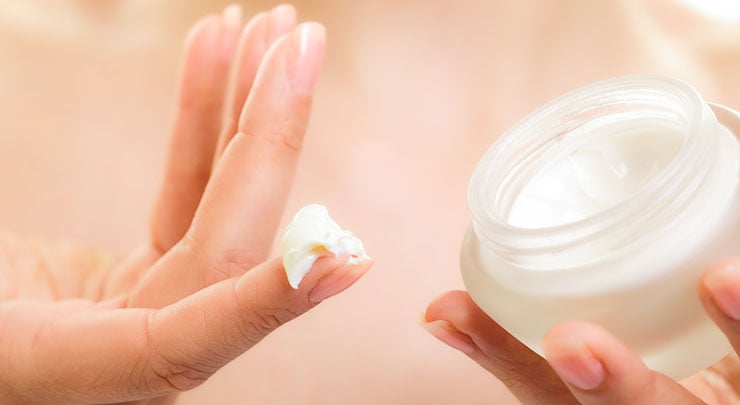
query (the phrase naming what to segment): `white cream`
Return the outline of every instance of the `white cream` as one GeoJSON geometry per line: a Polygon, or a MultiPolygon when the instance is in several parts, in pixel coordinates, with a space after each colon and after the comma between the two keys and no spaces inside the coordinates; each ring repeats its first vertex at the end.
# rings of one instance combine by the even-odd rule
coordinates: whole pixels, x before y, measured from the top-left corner
{"type": "Polygon", "coordinates": [[[596,137],[573,150],[561,151],[525,184],[513,202],[508,218],[509,224],[521,228],[536,229],[571,223],[603,211],[632,195],[664,169],[677,153],[685,138],[683,133],[669,129],[641,130],[639,124],[629,122],[630,128],[612,128],[616,133],[596,137]]]}
{"type": "Polygon", "coordinates": [[[300,210],[286,229],[282,243],[282,253],[283,263],[290,286],[296,288],[318,258],[328,254],[337,256],[347,253],[350,257],[348,263],[353,264],[370,259],[364,249],[362,242],[348,230],[343,230],[330,217],[327,208],[318,204],[309,204],[300,210]]]}

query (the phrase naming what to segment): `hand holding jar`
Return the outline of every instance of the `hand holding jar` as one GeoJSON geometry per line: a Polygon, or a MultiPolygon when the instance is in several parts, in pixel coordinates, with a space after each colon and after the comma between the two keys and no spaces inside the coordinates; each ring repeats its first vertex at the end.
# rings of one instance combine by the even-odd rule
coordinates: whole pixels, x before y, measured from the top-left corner
{"type": "Polygon", "coordinates": [[[740,260],[727,260],[711,265],[717,258],[738,255],[740,243],[739,150],[740,116],[725,107],[705,103],[695,89],[680,81],[658,76],[630,76],[606,81],[572,92],[538,110],[502,137],[481,160],[470,183],[469,202],[474,218],[463,244],[461,263],[467,292],[451,292],[437,299],[428,308],[425,319],[429,332],[473,358],[504,381],[524,403],[650,403],[710,401],[726,395],[740,366],[735,354],[722,358],[733,348],[740,348],[737,320],[740,308],[740,260]],[[673,380],[701,371],[680,384],[673,380]]]}

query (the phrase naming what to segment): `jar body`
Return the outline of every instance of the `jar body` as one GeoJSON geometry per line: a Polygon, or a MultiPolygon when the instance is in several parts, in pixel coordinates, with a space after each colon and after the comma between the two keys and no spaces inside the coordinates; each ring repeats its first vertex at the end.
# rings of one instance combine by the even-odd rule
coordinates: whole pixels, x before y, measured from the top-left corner
{"type": "MultiPolygon", "coordinates": [[[[709,365],[728,353],[730,348],[726,338],[705,313],[697,295],[697,281],[708,264],[723,257],[740,254],[740,198],[738,191],[740,151],[737,138],[728,128],[740,129],[740,117],[717,106],[720,119],[720,131],[710,135],[718,137],[719,146],[712,157],[717,163],[708,173],[701,192],[692,196],[673,219],[646,240],[636,239],[616,254],[602,260],[585,261],[574,264],[564,260],[562,268],[558,268],[559,250],[552,251],[547,271],[529,268],[526,260],[511,259],[507,251],[489,240],[482,225],[474,219],[465,236],[461,251],[461,267],[464,284],[474,301],[490,316],[527,346],[540,353],[539,343],[549,329],[559,323],[570,320],[588,321],[603,326],[639,355],[650,368],[676,378],[684,377],[709,365]],[[610,275],[615,282],[602,282],[603,275],[610,275]]],[[[627,235],[641,232],[639,223],[612,229],[611,233],[623,230],[627,235]]]]}

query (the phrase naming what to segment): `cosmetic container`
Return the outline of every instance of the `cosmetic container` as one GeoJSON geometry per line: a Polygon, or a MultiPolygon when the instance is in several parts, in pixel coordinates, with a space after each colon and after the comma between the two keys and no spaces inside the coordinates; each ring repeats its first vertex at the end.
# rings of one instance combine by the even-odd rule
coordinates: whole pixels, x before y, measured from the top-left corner
{"type": "Polygon", "coordinates": [[[539,344],[546,332],[558,323],[574,319],[600,324],[639,354],[649,367],[679,379],[706,367],[731,351],[726,339],[705,313],[696,292],[699,276],[712,261],[740,253],[740,205],[738,194],[740,151],[736,134],[740,133],[740,116],[728,108],[707,103],[693,87],[681,81],[662,76],[644,75],[623,77],[596,83],[565,95],[540,108],[504,134],[482,157],[470,181],[468,198],[472,219],[461,248],[461,266],[464,285],[475,302],[492,318],[528,346],[541,354],[539,344]]]}

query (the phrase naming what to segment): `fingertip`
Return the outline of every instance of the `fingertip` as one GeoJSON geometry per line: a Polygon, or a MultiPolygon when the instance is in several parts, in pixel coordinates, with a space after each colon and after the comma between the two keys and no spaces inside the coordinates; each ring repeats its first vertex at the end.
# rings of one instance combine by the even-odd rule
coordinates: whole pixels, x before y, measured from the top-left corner
{"type": "Polygon", "coordinates": [[[450,347],[468,355],[472,354],[476,351],[476,347],[471,337],[461,332],[450,322],[446,320],[439,320],[428,322],[424,320],[424,314],[419,321],[420,325],[430,334],[443,343],[450,347]]]}
{"type": "MultiPolygon", "coordinates": [[[[719,284],[733,274],[732,271],[733,268],[740,268],[740,257],[729,257],[714,262],[709,265],[701,276],[701,284],[709,286],[712,284],[719,284]]],[[[740,275],[736,277],[740,280],[740,275]]]]}
{"type": "Polygon", "coordinates": [[[606,378],[606,370],[602,362],[591,349],[586,335],[579,333],[584,331],[583,325],[572,323],[557,326],[547,334],[541,342],[541,346],[546,359],[556,372],[565,382],[579,390],[586,391],[594,391],[603,384],[606,378]]]}
{"type": "Polygon", "coordinates": [[[197,21],[189,30],[184,42],[184,48],[188,50],[199,45],[201,42],[215,40],[220,26],[221,17],[217,15],[212,14],[204,17],[197,21]]]}
{"type": "Polygon", "coordinates": [[[470,308],[466,298],[467,294],[465,291],[449,291],[439,295],[431,301],[425,312],[421,314],[419,322],[422,327],[439,340],[451,347],[468,354],[472,353],[475,348],[472,338],[460,330],[458,323],[466,324],[459,319],[464,319],[469,317],[468,313],[470,308]]]}
{"type": "Polygon", "coordinates": [[[442,294],[433,300],[429,305],[426,312],[426,320],[431,322],[440,319],[445,319],[449,321],[457,328],[464,333],[482,339],[486,342],[495,345],[500,343],[501,339],[507,340],[511,337],[501,326],[480,308],[466,291],[458,290],[454,290],[442,294]]]}
{"type": "Polygon", "coordinates": [[[295,92],[299,95],[307,95],[311,94],[322,66],[325,49],[326,32],[325,29],[321,24],[313,22],[308,22],[299,25],[296,29],[291,41],[291,50],[289,60],[289,79],[295,92]]]}
{"type": "Polygon", "coordinates": [[[619,340],[600,326],[583,322],[567,322],[556,326],[547,333],[541,344],[546,359],[558,376],[563,380],[580,403],[587,404],[616,403],[633,403],[637,397],[643,403],[698,403],[698,399],[676,382],[661,374],[648,369],[641,359],[619,340]]]}
{"type": "Polygon", "coordinates": [[[594,390],[601,385],[607,378],[615,384],[625,387],[630,387],[650,377],[652,372],[647,368],[642,359],[623,343],[600,325],[577,321],[569,321],[557,325],[550,330],[542,340],[541,345],[546,358],[556,371],[560,375],[573,385],[584,391],[594,390]],[[576,379],[579,372],[582,380],[576,379]],[[569,380],[572,376],[576,380],[569,380]],[[597,384],[598,379],[602,381],[597,384]]]}
{"type": "Polygon", "coordinates": [[[221,60],[228,63],[233,59],[239,40],[242,15],[242,10],[240,5],[233,4],[226,7],[223,12],[221,18],[222,24],[222,34],[220,47],[221,49],[221,60]]]}
{"type": "Polygon", "coordinates": [[[202,101],[206,92],[217,91],[220,97],[221,90],[226,81],[221,78],[219,71],[226,70],[228,65],[220,62],[219,51],[223,45],[223,28],[222,17],[217,15],[210,15],[201,19],[192,27],[187,36],[183,48],[183,55],[179,83],[179,109],[189,109],[195,106],[214,103],[202,101]]]}
{"type": "Polygon", "coordinates": [[[366,260],[356,263],[349,263],[349,255],[334,256],[326,254],[315,261],[308,272],[295,288],[291,286],[284,268],[281,258],[274,258],[267,261],[246,272],[237,282],[237,289],[258,282],[265,285],[269,284],[273,286],[269,289],[276,292],[275,288],[279,289],[281,295],[287,297],[299,297],[314,305],[340,293],[350,287],[364,275],[374,263],[372,260],[366,260]]]}
{"type": "Polygon", "coordinates": [[[616,375],[620,375],[630,371],[634,372],[636,368],[647,370],[642,360],[618,339],[600,325],[579,321],[569,321],[556,325],[546,333],[541,343],[544,353],[562,343],[566,345],[574,342],[579,345],[583,345],[593,356],[604,364],[609,371],[616,375]]]}
{"type": "Polygon", "coordinates": [[[293,30],[295,28],[297,20],[297,14],[295,9],[292,5],[286,4],[282,4],[277,6],[270,11],[270,16],[267,33],[267,37],[268,45],[274,42],[279,38],[293,30]]]}
{"type": "Polygon", "coordinates": [[[295,7],[291,4],[287,3],[283,3],[274,7],[274,8],[270,11],[276,14],[291,16],[293,20],[294,19],[296,18],[296,11],[295,7]]]}
{"type": "Polygon", "coordinates": [[[461,310],[465,311],[469,310],[471,301],[467,292],[459,290],[454,290],[442,293],[433,299],[427,307],[425,314],[425,321],[429,322],[433,322],[440,319],[445,319],[447,314],[458,312],[461,310]]]}
{"type": "MultiPolygon", "coordinates": [[[[283,138],[278,142],[271,141],[269,145],[278,146],[274,151],[294,161],[301,148],[310,113],[313,90],[323,63],[324,51],[324,28],[318,23],[305,23],[300,25],[289,34],[281,36],[273,42],[260,58],[259,65],[254,74],[250,93],[238,115],[238,130],[247,133],[254,134],[258,132],[257,126],[267,126],[272,134],[269,138],[274,138],[275,132],[283,138]],[[273,122],[287,122],[282,131],[275,131],[273,122]]],[[[290,9],[279,8],[273,12],[290,9]]]]}
{"type": "Polygon", "coordinates": [[[354,264],[346,264],[341,266],[322,278],[318,282],[310,292],[308,296],[310,301],[314,303],[319,303],[342,292],[354,284],[368,271],[372,264],[368,262],[362,262],[354,264]]]}
{"type": "Polygon", "coordinates": [[[734,320],[740,320],[740,258],[728,258],[711,264],[701,277],[700,286],[700,293],[706,306],[707,302],[706,298],[710,298],[710,302],[714,304],[721,312],[724,316],[734,320]]]}
{"type": "MultiPolygon", "coordinates": [[[[250,38],[252,38],[261,32],[261,36],[263,39],[262,43],[267,36],[267,32],[269,23],[270,15],[268,12],[260,12],[250,19],[242,30],[241,41],[243,44],[250,38]]],[[[252,46],[256,45],[256,40],[255,42],[247,44],[252,46]]]]}
{"type": "Polygon", "coordinates": [[[435,298],[428,307],[423,319],[425,329],[442,342],[464,353],[502,381],[522,403],[543,403],[541,398],[547,398],[547,403],[572,403],[572,395],[544,359],[519,341],[477,306],[466,291],[449,291],[435,298]]]}
{"type": "Polygon", "coordinates": [[[240,5],[236,4],[232,4],[225,7],[222,16],[224,22],[227,27],[234,29],[238,29],[241,24],[242,14],[242,9],[240,5]]]}
{"type": "Polygon", "coordinates": [[[477,305],[466,291],[457,290],[444,293],[432,301],[427,309],[425,317],[427,322],[433,322],[437,320],[446,320],[463,334],[470,336],[477,345],[491,352],[510,349],[517,351],[522,344],[515,339],[512,335],[481,309],[477,305]]]}

